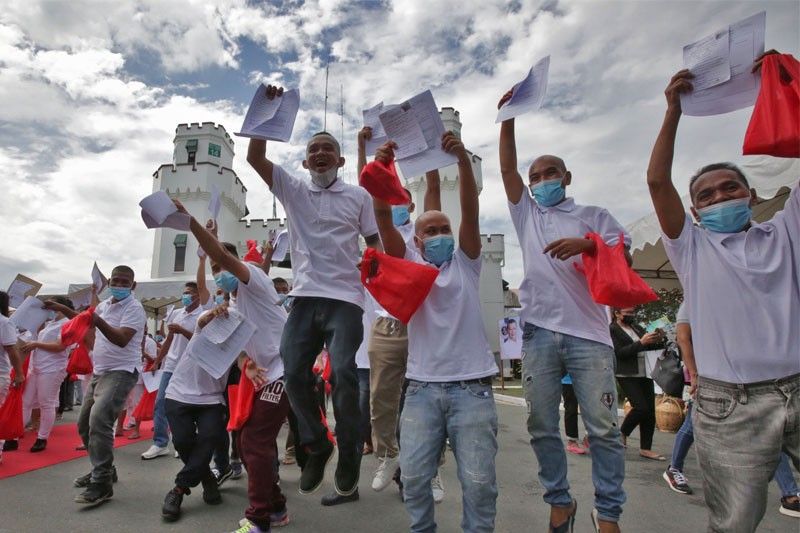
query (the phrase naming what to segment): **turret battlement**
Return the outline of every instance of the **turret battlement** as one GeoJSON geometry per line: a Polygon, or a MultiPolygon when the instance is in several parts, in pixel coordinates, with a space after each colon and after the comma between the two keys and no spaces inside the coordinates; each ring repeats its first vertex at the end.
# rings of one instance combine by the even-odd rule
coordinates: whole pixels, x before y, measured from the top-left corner
{"type": "Polygon", "coordinates": [[[200,123],[194,122],[189,124],[185,123],[178,124],[175,131],[176,137],[188,135],[209,134],[223,136],[232,149],[235,143],[222,124],[216,124],[213,122],[206,122],[200,123]]]}

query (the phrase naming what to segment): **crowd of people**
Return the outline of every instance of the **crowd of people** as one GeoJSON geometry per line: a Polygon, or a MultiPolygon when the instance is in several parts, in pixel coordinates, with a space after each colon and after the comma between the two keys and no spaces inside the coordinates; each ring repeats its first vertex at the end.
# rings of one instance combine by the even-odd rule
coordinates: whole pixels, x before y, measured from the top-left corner
{"type": "MultiPolygon", "coordinates": [[[[74,481],[78,504],[96,505],[112,497],[115,480],[113,442],[122,414],[143,401],[140,376],[159,367],[163,372],[153,406],[154,440],[141,459],[152,460],[170,454],[169,438],[183,465],[163,500],[162,516],[171,522],[180,519],[184,499],[200,486],[205,504],[221,504],[220,484],[247,471],[248,505],[236,532],[257,533],[290,523],[289,503],[279,484],[279,464],[299,463],[301,495],[317,492],[337,449],[332,492],[321,499],[324,506],[358,501],[362,457],[371,452],[377,460],[371,488],[378,492],[397,482],[414,533],[436,531],[435,504],[445,496],[438,472],[450,447],[462,489],[462,530],[472,533],[494,531],[498,488],[496,469],[498,420],[491,381],[499,371],[481,319],[479,291],[481,256],[478,189],[469,156],[459,137],[448,131],[441,139],[441,149],[457,158],[461,223],[456,229],[441,209],[438,172],[429,172],[422,211],[411,200],[397,206],[337,177],[344,162],[337,139],[323,131],[309,138],[303,163],[311,181],[293,176],[267,156],[267,141],[251,138],[246,159],[284,207],[289,222],[293,280],[269,279],[270,247],[261,259],[241,258],[235,245],[221,240],[212,221],[200,223],[175,199],[176,209],[191,216],[190,229],[206,256],[217,289],[213,295],[206,285],[206,258],[201,259],[195,282],[186,283],[179,308],[153,337],[147,334],[145,311],[135,296],[136,281],[132,268],[117,265],[109,280],[110,298],[93,302],[91,351],[94,369],[86,381],[77,429],[89,456],[92,471],[74,481]],[[407,324],[390,315],[363,287],[357,267],[361,240],[390,256],[439,269],[431,290],[407,324]],[[189,352],[190,339],[218,318],[235,312],[256,325],[256,332],[227,374],[213,378],[189,352]],[[256,391],[248,419],[228,433],[227,385],[249,380],[256,391]],[[288,419],[291,430],[282,462],[278,456],[278,433],[288,419]],[[327,425],[325,405],[328,387],[336,428],[327,425]]],[[[695,441],[711,531],[752,532],[765,514],[768,482],[774,477],[782,486],[784,508],[800,513],[790,462],[800,470],[800,327],[800,191],[794,187],[783,211],[764,224],[751,222],[751,206],[756,198],[741,170],[728,162],[704,166],[690,179],[691,214],[686,213],[670,176],[682,95],[691,89],[692,73],[680,71],[666,89],[667,111],[647,169],[647,183],[663,234],[665,248],[685,290],[685,302],[679,315],[678,340],[694,400],[663,476],[674,491],[691,493],[682,465],[689,447],[695,441]]],[[[521,288],[522,378],[530,440],[537,461],[550,532],[573,532],[578,505],[567,479],[567,452],[591,456],[595,500],[588,506],[595,531],[617,532],[626,499],[624,446],[638,425],[642,458],[665,461],[651,446],[655,423],[653,382],[637,368],[638,353],[664,346],[662,335],[643,331],[632,308],[610,310],[592,300],[585,277],[573,266],[597,246],[584,235],[597,232],[608,245],[631,241],[624,228],[605,208],[579,204],[567,193],[574,177],[563,159],[552,154],[535,156],[524,180],[519,172],[514,118],[500,126],[499,161],[510,215],[522,249],[524,274],[521,288]],[[617,382],[633,408],[619,425],[617,382]],[[559,431],[562,393],[564,398],[567,444],[559,431]],[[581,442],[578,432],[578,410],[587,434],[581,442]]],[[[0,403],[10,388],[26,382],[25,422],[34,404],[42,411],[33,451],[44,451],[54,419],[68,351],[58,335],[64,323],[78,315],[69,299],[55,298],[44,303],[54,316],[39,332],[19,333],[9,321],[8,296],[0,292],[0,345],[0,403]],[[22,363],[30,355],[27,377],[22,363]]],[[[366,127],[358,135],[359,173],[367,162],[365,145],[373,133],[366,127]]],[[[388,165],[397,146],[389,141],[376,152],[375,159],[388,165]]],[[[266,99],[281,96],[283,89],[269,85],[266,99]]],[[[512,98],[508,90],[497,107],[512,98]]]]}

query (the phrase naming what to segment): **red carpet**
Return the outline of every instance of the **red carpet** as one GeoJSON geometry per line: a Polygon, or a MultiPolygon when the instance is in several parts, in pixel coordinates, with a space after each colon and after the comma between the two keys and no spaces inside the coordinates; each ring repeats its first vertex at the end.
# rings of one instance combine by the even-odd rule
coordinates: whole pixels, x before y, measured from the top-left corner
{"type": "MultiPolygon", "coordinates": [[[[55,425],[49,437],[47,447],[43,452],[32,453],[28,451],[35,440],[37,434],[33,431],[27,431],[24,438],[20,440],[19,449],[15,451],[3,452],[2,462],[0,466],[0,479],[3,479],[86,456],[87,452],[83,450],[79,451],[74,448],[80,445],[81,441],[75,423],[55,425]]],[[[115,438],[115,448],[124,446],[153,438],[152,421],[142,422],[140,432],[141,438],[132,440],[124,436],[115,438]]],[[[130,429],[126,435],[131,433],[130,429]]]]}

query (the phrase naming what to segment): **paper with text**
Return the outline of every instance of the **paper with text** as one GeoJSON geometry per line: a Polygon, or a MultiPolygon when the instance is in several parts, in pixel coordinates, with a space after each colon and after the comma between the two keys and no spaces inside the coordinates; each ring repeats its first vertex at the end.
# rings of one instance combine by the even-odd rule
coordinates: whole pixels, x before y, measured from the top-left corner
{"type": "Polygon", "coordinates": [[[289,249],[289,239],[288,230],[282,230],[276,237],[273,243],[273,249],[272,262],[281,262],[286,260],[289,249]]]}
{"type": "Polygon", "coordinates": [[[695,91],[706,89],[730,80],[729,29],[725,29],[684,47],[683,52],[684,66],[691,71],[694,76],[692,84],[695,91]]]}
{"type": "Polygon", "coordinates": [[[386,105],[382,102],[371,108],[362,111],[364,126],[372,128],[372,135],[370,140],[366,141],[365,146],[365,152],[368,158],[374,155],[378,148],[379,148],[389,140],[383,127],[380,121],[380,113],[397,107],[397,105],[386,105]]]}
{"type": "Polygon", "coordinates": [[[160,369],[153,372],[149,371],[142,372],[142,377],[144,386],[147,392],[151,393],[158,390],[159,388],[163,372],[164,371],[160,369]]]}
{"type": "Polygon", "coordinates": [[[380,114],[380,119],[387,137],[397,144],[395,151],[395,158],[399,160],[412,156],[424,151],[428,148],[426,139],[412,106],[402,105],[386,111],[380,114]]]}
{"type": "Polygon", "coordinates": [[[221,207],[221,192],[216,184],[211,184],[210,199],[208,207],[208,211],[210,214],[212,219],[217,220],[221,207]]]}
{"type": "Polygon", "coordinates": [[[211,376],[216,379],[221,378],[229,369],[252,337],[256,330],[256,326],[241,314],[230,308],[227,317],[217,316],[203,329],[195,332],[186,349],[187,355],[195,359],[202,368],[211,376]]]}
{"type": "Polygon", "coordinates": [[[42,284],[28,277],[18,273],[6,291],[9,296],[9,305],[15,308],[19,307],[23,302],[27,296],[34,296],[38,293],[42,286],[42,284]]]}
{"type": "Polygon", "coordinates": [[[49,314],[48,310],[44,309],[42,301],[33,296],[28,296],[10,317],[10,321],[20,329],[25,329],[35,334],[48,318],[49,314]]]}
{"type": "Polygon", "coordinates": [[[546,94],[549,76],[550,56],[546,56],[535,64],[530,70],[527,76],[513,87],[513,95],[498,111],[496,124],[540,108],[546,94]]]}
{"type": "Polygon", "coordinates": [[[286,142],[290,140],[299,106],[300,98],[298,89],[292,89],[284,92],[282,96],[276,96],[273,100],[268,100],[266,94],[266,87],[263,83],[257,90],[251,103],[240,131],[233,134],[242,137],[286,142]]]}
{"type": "Polygon", "coordinates": [[[140,214],[147,228],[162,228],[166,227],[185,231],[189,231],[191,218],[188,214],[180,213],[166,192],[162,191],[158,191],[142,199],[139,204],[142,209],[140,214]]]}

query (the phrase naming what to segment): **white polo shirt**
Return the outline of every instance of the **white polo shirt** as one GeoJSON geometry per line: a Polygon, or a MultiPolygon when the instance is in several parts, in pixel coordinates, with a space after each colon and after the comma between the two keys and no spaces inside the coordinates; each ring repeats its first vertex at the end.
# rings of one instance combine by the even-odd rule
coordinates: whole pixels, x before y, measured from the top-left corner
{"type": "Polygon", "coordinates": [[[580,255],[564,261],[551,257],[543,252],[547,245],[556,240],[566,238],[581,238],[590,232],[598,233],[607,244],[613,245],[618,242],[620,233],[624,234],[625,244],[630,245],[630,238],[622,227],[607,210],[599,207],[576,205],[572,198],[568,198],[556,206],[540,207],[525,191],[517,205],[509,202],[511,217],[517,233],[523,256],[524,278],[520,286],[521,320],[549,330],[613,346],[610,335],[608,318],[605,306],[595,303],[592,299],[585,276],[574,267],[582,261],[580,255]]]}
{"type": "MultiPolygon", "coordinates": [[[[49,373],[65,372],[67,365],[69,354],[71,350],[69,348],[58,352],[52,352],[42,349],[37,349],[32,352],[29,368],[31,372],[38,374],[49,373]]],[[[61,333],[61,327],[69,320],[63,317],[61,320],[48,322],[38,335],[37,340],[44,343],[56,343],[60,341],[61,333]]]]}
{"type": "MultiPolygon", "coordinates": [[[[166,390],[166,398],[181,402],[186,404],[201,405],[225,404],[223,393],[227,384],[228,372],[216,380],[202,368],[193,356],[179,357],[166,390]]],[[[198,334],[200,330],[195,323],[194,334],[198,334]]]]}
{"type": "MultiPolygon", "coordinates": [[[[452,259],[439,267],[440,271],[428,296],[412,317],[408,325],[409,351],[406,378],[426,382],[446,382],[476,379],[496,375],[498,369],[484,330],[479,293],[479,282],[482,260],[480,256],[476,259],[469,259],[461,249],[457,247],[452,259]]],[[[405,259],[432,266],[426,262],[415,247],[407,247],[405,259]]]]}
{"type": "Polygon", "coordinates": [[[249,263],[245,263],[250,273],[249,283],[239,282],[235,300],[235,308],[256,325],[257,329],[245,348],[246,353],[260,367],[266,369],[266,378],[268,382],[273,382],[284,375],[283,363],[280,356],[280,345],[282,333],[288,316],[287,312],[281,304],[273,283],[267,274],[258,266],[249,263]]]}
{"type": "MultiPolygon", "coordinates": [[[[168,351],[162,368],[166,372],[174,372],[177,364],[185,351],[190,339],[179,333],[175,333],[168,351]]],[[[200,304],[192,311],[188,313],[185,307],[173,311],[168,324],[176,324],[189,331],[194,331],[199,317],[204,311],[200,304]]]]}
{"type": "Polygon", "coordinates": [[[140,363],[142,341],[146,320],[145,312],[140,302],[132,294],[120,302],[112,303],[112,297],[100,302],[94,312],[113,327],[118,328],[122,327],[134,329],[135,333],[129,342],[123,347],[119,347],[108,340],[98,327],[93,351],[94,375],[101,375],[111,371],[120,370],[134,372],[140,363]]]}
{"type": "MultiPolygon", "coordinates": [[[[415,226],[414,222],[410,221],[408,223],[400,226],[395,226],[405,241],[406,248],[416,248],[416,245],[414,241],[415,231],[415,226]]],[[[384,309],[375,301],[376,306],[375,311],[376,315],[387,318],[397,319],[384,309]]]]}
{"type": "Polygon", "coordinates": [[[699,376],[739,384],[777,379],[800,373],[800,190],[795,186],[784,208],[769,221],[761,224],[754,223],[749,230],[731,234],[717,233],[695,225],[687,213],[681,234],[675,240],[663,237],[666,251],[683,287],[691,325],[694,350],[699,376]]]}
{"type": "Polygon", "coordinates": [[[340,177],[327,189],[323,189],[311,182],[307,182],[291,176],[280,166],[274,164],[272,191],[284,206],[288,219],[293,281],[292,297],[323,297],[352,303],[364,308],[364,294],[357,265],[360,261],[359,235],[369,237],[378,233],[371,197],[367,191],[360,187],[344,183],[340,177]]]}
{"type": "Polygon", "coordinates": [[[0,315],[0,346],[2,350],[0,354],[0,376],[3,377],[8,378],[11,368],[11,363],[10,358],[4,347],[17,345],[17,330],[13,323],[9,319],[3,315],[0,315]]]}

